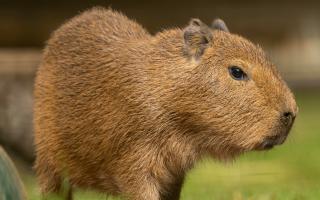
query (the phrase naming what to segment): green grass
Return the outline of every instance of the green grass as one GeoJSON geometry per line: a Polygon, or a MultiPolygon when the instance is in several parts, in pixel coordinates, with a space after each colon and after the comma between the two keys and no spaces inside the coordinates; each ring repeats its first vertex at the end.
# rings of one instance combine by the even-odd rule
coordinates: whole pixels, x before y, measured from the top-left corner
{"type": "MultiPolygon", "coordinates": [[[[188,174],[182,193],[182,200],[210,200],[214,199],[221,200],[316,200],[320,199],[320,100],[320,93],[312,92],[301,92],[297,94],[297,100],[300,111],[294,127],[286,143],[283,145],[267,152],[253,152],[242,156],[233,163],[225,164],[219,163],[212,160],[207,160],[197,165],[197,167],[188,174]]],[[[33,175],[24,175],[24,180],[26,184],[30,200],[40,199],[39,193],[33,175]]],[[[88,199],[92,200],[99,199],[106,199],[105,195],[92,192],[77,191],[75,199],[78,200],[88,199]]]]}

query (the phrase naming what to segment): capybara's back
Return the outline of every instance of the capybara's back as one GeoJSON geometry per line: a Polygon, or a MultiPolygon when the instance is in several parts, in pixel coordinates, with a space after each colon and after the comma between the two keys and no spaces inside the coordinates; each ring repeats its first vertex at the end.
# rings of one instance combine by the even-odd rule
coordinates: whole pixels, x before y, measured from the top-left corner
{"type": "Polygon", "coordinates": [[[44,51],[43,60],[38,70],[35,85],[34,123],[36,151],[37,156],[35,167],[43,194],[60,191],[63,180],[69,182],[72,187],[92,188],[111,195],[121,195],[132,200],[177,200],[187,171],[202,157],[208,155],[218,159],[231,159],[245,151],[269,149],[284,142],[292,126],[297,110],[294,97],[274,66],[266,57],[263,50],[242,37],[230,33],[222,20],[215,20],[212,29],[197,19],[192,19],[184,29],[169,29],[152,36],[138,24],[117,12],[102,8],[94,8],[79,15],[69,21],[52,34],[44,51]]]}

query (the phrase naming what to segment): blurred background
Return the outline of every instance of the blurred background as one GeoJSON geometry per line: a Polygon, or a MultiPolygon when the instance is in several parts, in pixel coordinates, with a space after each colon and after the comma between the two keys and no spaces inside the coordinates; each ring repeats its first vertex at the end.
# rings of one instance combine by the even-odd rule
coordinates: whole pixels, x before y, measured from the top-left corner
{"type": "MultiPolygon", "coordinates": [[[[27,188],[27,192],[30,199],[40,199],[39,192],[31,166],[34,160],[32,123],[33,83],[37,67],[41,59],[41,52],[51,32],[57,28],[66,20],[93,6],[100,6],[111,7],[124,13],[129,17],[135,19],[153,33],[172,27],[184,27],[192,17],[196,17],[209,24],[216,16],[224,19],[231,32],[242,35],[259,44],[266,50],[296,95],[300,111],[291,135],[285,144],[269,152],[250,153],[239,158],[235,163],[223,164],[208,160],[202,162],[189,175],[182,193],[182,199],[186,200],[197,199],[233,199],[237,200],[246,199],[296,199],[320,199],[320,65],[320,1],[305,0],[301,1],[278,1],[274,0],[264,1],[245,0],[241,1],[232,0],[218,1],[213,0],[181,1],[149,1],[145,0],[127,1],[89,0],[78,1],[74,0],[64,1],[57,0],[53,1],[37,0],[29,1],[1,1],[0,10],[0,143],[12,157],[27,188]]],[[[78,191],[76,199],[106,199],[103,195],[90,192],[78,191]]]]}

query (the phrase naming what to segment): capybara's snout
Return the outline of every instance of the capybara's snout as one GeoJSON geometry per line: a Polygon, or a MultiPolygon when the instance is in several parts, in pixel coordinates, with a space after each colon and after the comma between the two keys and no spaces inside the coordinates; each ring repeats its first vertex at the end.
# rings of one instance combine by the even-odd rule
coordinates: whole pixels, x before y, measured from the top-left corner
{"type": "Polygon", "coordinates": [[[288,136],[294,123],[298,110],[296,103],[294,99],[290,99],[291,103],[290,107],[292,108],[290,109],[286,109],[286,111],[280,113],[280,114],[279,118],[275,124],[275,127],[271,134],[263,138],[263,140],[257,145],[257,149],[260,150],[267,150],[272,148],[276,145],[280,145],[284,143],[288,136]]]}

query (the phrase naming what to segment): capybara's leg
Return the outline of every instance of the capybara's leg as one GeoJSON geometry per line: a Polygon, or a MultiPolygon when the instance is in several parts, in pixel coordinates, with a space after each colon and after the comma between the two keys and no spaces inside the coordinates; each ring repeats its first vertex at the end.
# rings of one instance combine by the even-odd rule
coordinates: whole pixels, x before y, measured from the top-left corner
{"type": "Polygon", "coordinates": [[[61,189],[62,180],[61,177],[53,165],[49,162],[42,156],[38,155],[35,164],[35,168],[41,192],[44,197],[51,193],[59,193],[61,189]]]}
{"type": "Polygon", "coordinates": [[[73,200],[73,189],[71,185],[70,185],[67,190],[65,198],[65,200],[73,200]]]}
{"type": "Polygon", "coordinates": [[[144,191],[140,191],[142,192],[135,191],[133,195],[129,195],[128,198],[130,200],[163,200],[160,197],[159,193],[151,190],[148,190],[144,191]]]}
{"type": "Polygon", "coordinates": [[[126,199],[133,200],[162,200],[160,196],[159,190],[153,182],[146,182],[146,179],[142,177],[140,179],[132,180],[134,179],[129,180],[124,184],[122,184],[122,191],[121,193],[125,194],[126,199]],[[144,182],[140,181],[143,180],[144,182]]]}
{"type": "Polygon", "coordinates": [[[164,190],[164,191],[161,195],[161,200],[178,200],[180,199],[180,195],[183,183],[183,179],[180,180],[172,184],[170,184],[170,187],[168,189],[164,190]]]}

